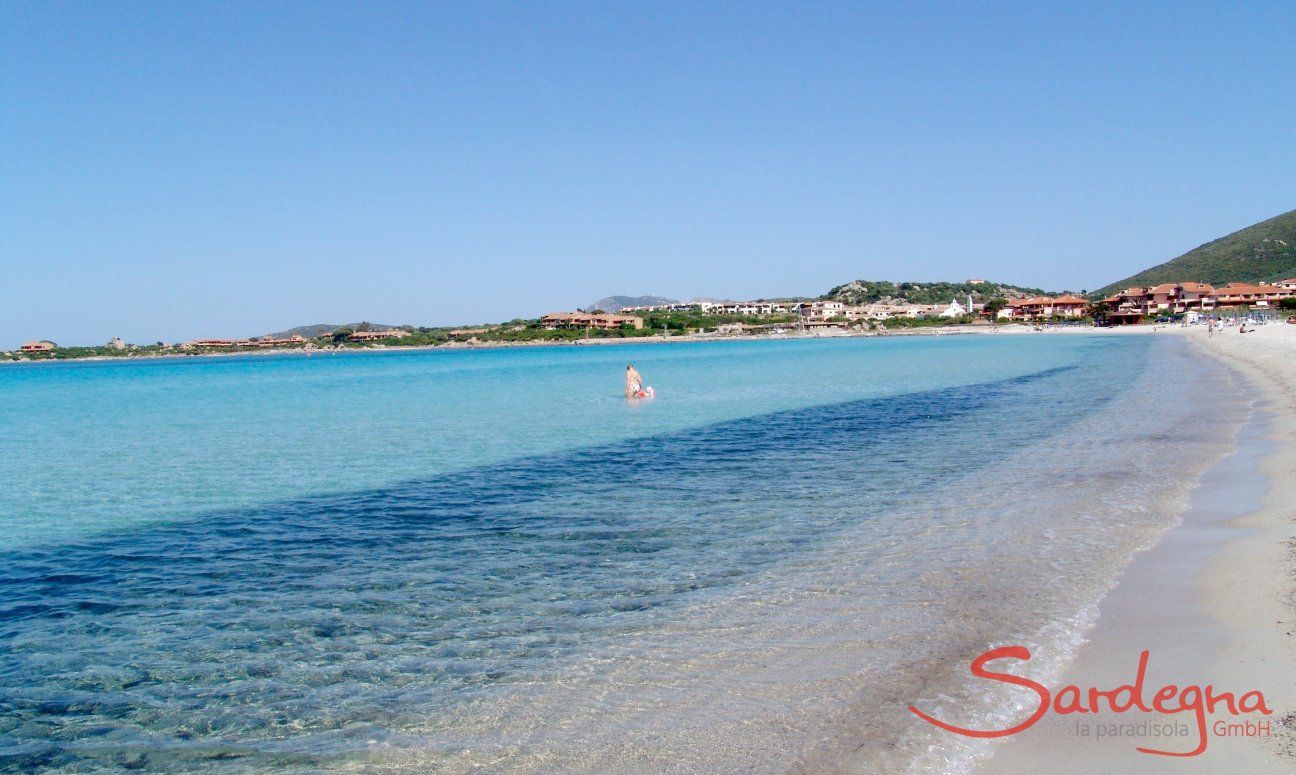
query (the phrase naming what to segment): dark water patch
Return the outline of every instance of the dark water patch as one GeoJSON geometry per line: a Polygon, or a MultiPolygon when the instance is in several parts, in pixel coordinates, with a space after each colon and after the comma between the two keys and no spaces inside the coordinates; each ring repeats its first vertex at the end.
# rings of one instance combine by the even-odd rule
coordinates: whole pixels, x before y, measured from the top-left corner
{"type": "Polygon", "coordinates": [[[1011,380],[779,412],[669,434],[531,458],[359,492],[286,501],[207,515],[203,519],[0,555],[0,707],[16,724],[0,731],[0,767],[51,769],[101,765],[166,770],[233,758],[257,769],[299,765],[361,750],[375,727],[397,729],[414,715],[425,718],[504,681],[535,680],[556,660],[579,653],[591,643],[646,626],[692,596],[715,593],[833,538],[833,531],[862,520],[884,519],[892,506],[980,465],[989,450],[1011,443],[1027,405],[1045,433],[1055,433],[1103,404],[1101,392],[1073,401],[1075,380],[1104,377],[1067,366],[1011,380]],[[106,728],[113,729],[114,747],[94,747],[106,728]],[[51,739],[53,747],[24,748],[51,739]]]}

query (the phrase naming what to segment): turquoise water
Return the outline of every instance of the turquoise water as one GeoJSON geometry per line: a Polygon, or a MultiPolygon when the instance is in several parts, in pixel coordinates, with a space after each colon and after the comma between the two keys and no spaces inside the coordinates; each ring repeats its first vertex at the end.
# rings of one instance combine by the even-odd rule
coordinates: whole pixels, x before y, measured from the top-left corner
{"type": "Polygon", "coordinates": [[[387,768],[412,771],[769,771],[924,766],[947,771],[960,754],[909,725],[905,705],[962,696],[952,665],[991,641],[1013,636],[1064,659],[1121,564],[1173,521],[1184,480],[1227,447],[1230,417],[1201,417],[1192,398],[1230,385],[1169,338],[1072,335],[824,340],[33,365],[0,369],[3,477],[0,512],[0,769],[235,771],[387,768]],[[631,359],[659,393],[655,402],[627,402],[620,394],[624,364],[631,359]]]}
{"type": "Polygon", "coordinates": [[[359,489],[583,446],[602,444],[792,408],[985,381],[1075,361],[1084,348],[1070,342],[1058,347],[1029,340],[1016,344],[1000,339],[973,347],[950,339],[690,344],[637,347],[535,348],[297,357],[258,357],[30,365],[0,369],[0,453],[5,461],[0,521],[0,546],[50,541],[282,498],[359,489]],[[624,366],[628,359],[640,359],[660,400],[628,408],[621,396],[624,366]]]}

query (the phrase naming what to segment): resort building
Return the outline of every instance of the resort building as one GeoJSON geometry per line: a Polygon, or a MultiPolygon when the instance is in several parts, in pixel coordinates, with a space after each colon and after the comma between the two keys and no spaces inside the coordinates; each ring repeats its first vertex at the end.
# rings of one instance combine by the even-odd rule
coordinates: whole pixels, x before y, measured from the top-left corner
{"type": "Polygon", "coordinates": [[[620,312],[645,312],[668,311],[679,311],[699,309],[704,304],[697,302],[676,302],[672,303],[659,305],[646,305],[623,307],[620,312]]]}
{"type": "Polygon", "coordinates": [[[918,306],[905,303],[895,303],[877,302],[864,307],[866,318],[880,321],[898,317],[917,317],[918,306]]]}
{"type": "Polygon", "coordinates": [[[1144,316],[1195,312],[1200,313],[1229,308],[1252,307],[1263,309],[1275,306],[1281,299],[1296,297],[1296,280],[1270,284],[1232,283],[1216,288],[1210,284],[1193,282],[1168,283],[1148,288],[1136,287],[1128,288],[1103,300],[1111,310],[1110,318],[1117,323],[1136,322],[1144,316]]]}
{"type": "Polygon", "coordinates": [[[828,320],[834,318],[845,318],[846,306],[843,302],[830,300],[819,300],[811,302],[804,302],[796,305],[795,309],[805,320],[828,320]]]}
{"type": "Polygon", "coordinates": [[[24,343],[19,349],[20,352],[29,354],[36,353],[43,353],[52,351],[58,346],[54,343],[46,340],[45,340],[24,343]]]}
{"type": "Polygon", "coordinates": [[[1287,289],[1278,284],[1230,283],[1218,289],[1214,293],[1216,306],[1221,307],[1255,306],[1261,308],[1276,306],[1282,299],[1296,297],[1296,290],[1287,289]]]}
{"type": "MultiPolygon", "coordinates": [[[[250,340],[248,344],[243,346],[268,347],[285,346],[305,343],[306,339],[298,334],[287,338],[275,338],[271,336],[265,336],[254,340],[250,340]]],[[[243,341],[238,344],[243,345],[243,341]]]]}
{"type": "Polygon", "coordinates": [[[563,329],[588,329],[615,330],[624,326],[636,329],[642,329],[644,325],[642,318],[637,316],[608,313],[561,312],[548,314],[541,319],[543,327],[550,330],[563,329]]]}
{"type": "Polygon", "coordinates": [[[1126,316],[1135,313],[1142,315],[1185,312],[1190,310],[1201,311],[1213,309],[1216,303],[1214,287],[1206,283],[1185,282],[1183,283],[1167,283],[1148,288],[1142,287],[1131,287],[1103,300],[1112,310],[1126,316]]]}
{"type": "Polygon", "coordinates": [[[1011,300],[998,313],[999,319],[1022,320],[1046,319],[1055,317],[1072,318],[1082,318],[1089,303],[1086,299],[1071,295],[1063,295],[1058,297],[1042,296],[1011,300]]]}
{"type": "Polygon", "coordinates": [[[235,345],[235,341],[226,339],[198,339],[187,342],[186,344],[193,347],[210,347],[214,348],[221,347],[229,347],[235,345]]]}
{"type": "Polygon", "coordinates": [[[635,306],[622,308],[622,313],[629,312],[682,311],[686,310],[699,311],[705,314],[761,316],[794,314],[799,306],[796,302],[760,300],[756,301],[703,301],[681,302],[661,305],[635,306]]]}
{"type": "Polygon", "coordinates": [[[746,302],[737,302],[701,303],[697,305],[704,313],[711,314],[740,315],[754,316],[784,314],[792,314],[797,308],[797,304],[789,302],[748,301],[746,302]]]}
{"type": "Polygon", "coordinates": [[[1083,317],[1089,304],[1089,300],[1073,295],[1063,295],[1053,299],[1048,311],[1049,315],[1056,317],[1076,318],[1083,317]]]}
{"type": "Polygon", "coordinates": [[[1199,310],[1208,309],[1215,305],[1215,288],[1209,284],[1192,282],[1166,283],[1147,289],[1145,299],[1151,311],[1185,312],[1191,309],[1199,310]]]}

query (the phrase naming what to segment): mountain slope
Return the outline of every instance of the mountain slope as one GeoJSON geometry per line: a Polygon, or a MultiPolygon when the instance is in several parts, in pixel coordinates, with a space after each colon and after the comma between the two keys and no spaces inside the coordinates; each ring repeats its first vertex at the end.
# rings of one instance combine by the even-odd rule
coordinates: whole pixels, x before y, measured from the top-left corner
{"type": "Polygon", "coordinates": [[[618,295],[603,298],[587,306],[586,310],[600,310],[606,312],[618,312],[627,307],[644,306],[651,306],[676,303],[674,299],[651,295],[639,296],[624,296],[618,295]]]}
{"type": "Polygon", "coordinates": [[[1296,276],[1296,209],[1202,245],[1176,258],[1111,284],[1094,292],[1095,296],[1106,295],[1131,286],[1150,286],[1162,283],[1192,281],[1209,283],[1217,285],[1233,281],[1240,282],[1272,281],[1296,276]]]}

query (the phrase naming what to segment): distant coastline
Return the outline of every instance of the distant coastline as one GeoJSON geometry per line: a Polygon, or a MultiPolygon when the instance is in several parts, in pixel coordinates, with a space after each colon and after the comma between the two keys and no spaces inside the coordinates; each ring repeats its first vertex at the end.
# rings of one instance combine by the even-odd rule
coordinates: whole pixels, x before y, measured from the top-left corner
{"type": "Polygon", "coordinates": [[[960,284],[881,283],[860,281],[844,284],[815,300],[761,299],[750,301],[697,300],[631,307],[608,312],[597,309],[550,313],[537,318],[461,327],[390,326],[365,322],[339,325],[316,324],[253,338],[200,338],[181,343],[128,344],[117,336],[102,346],[62,347],[50,340],[29,341],[15,351],[0,352],[0,361],[76,360],[298,352],[332,352],[356,349],[410,349],[577,345],[601,342],[708,341],[718,338],[897,335],[924,332],[941,335],[1014,325],[1037,328],[1054,324],[1104,327],[1213,319],[1265,318],[1296,313],[1296,277],[1272,283],[1253,284],[1232,282],[1222,286],[1186,281],[1147,287],[1130,287],[1105,298],[1093,299],[1066,293],[1054,296],[977,279],[960,284]]]}
{"type": "Polygon", "coordinates": [[[521,341],[453,341],[440,344],[374,345],[306,348],[302,347],[263,348],[240,350],[206,350],[154,352],[127,351],[119,355],[102,354],[53,358],[33,358],[18,360],[0,360],[0,365],[24,365],[78,362],[127,362],[295,355],[303,357],[328,356],[340,354],[391,353],[429,351],[482,350],[545,347],[569,347],[755,341],[806,340],[844,338],[884,338],[926,336],[1037,334],[1115,332],[1128,333],[1154,330],[1157,326],[1110,329],[1079,323],[1037,324],[1008,323],[999,325],[968,324],[865,331],[835,330],[791,331],[779,334],[764,333],[686,334],[671,336],[653,335],[619,338],[609,337],[582,339],[540,339],[521,341]]]}

